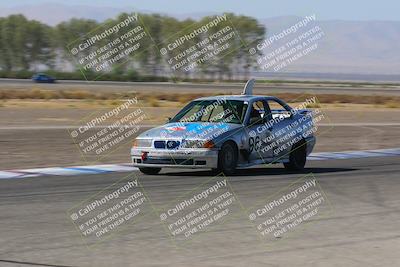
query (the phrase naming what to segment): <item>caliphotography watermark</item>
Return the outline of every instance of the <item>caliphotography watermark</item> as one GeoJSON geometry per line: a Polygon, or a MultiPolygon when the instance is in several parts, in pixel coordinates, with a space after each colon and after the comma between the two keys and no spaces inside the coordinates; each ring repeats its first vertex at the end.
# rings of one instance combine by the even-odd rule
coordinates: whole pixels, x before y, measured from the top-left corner
{"type": "Polygon", "coordinates": [[[253,223],[260,238],[269,244],[275,244],[283,239],[291,237],[293,233],[305,228],[303,227],[318,219],[323,218],[327,213],[332,212],[332,207],[324,192],[313,174],[308,174],[280,190],[268,199],[248,210],[248,219],[253,223]]]}
{"type": "Polygon", "coordinates": [[[106,23],[100,26],[88,33],[83,37],[79,38],[67,46],[67,48],[75,60],[85,78],[89,75],[93,74],[96,80],[104,74],[125,63],[146,49],[153,45],[151,38],[145,30],[145,27],[141,21],[138,13],[131,13],[106,23]]]}
{"type": "Polygon", "coordinates": [[[319,102],[317,96],[309,95],[305,95],[303,100],[292,108],[282,106],[278,103],[272,100],[268,102],[268,108],[262,107],[258,107],[256,102],[253,108],[259,108],[255,111],[260,118],[247,126],[246,130],[248,137],[249,157],[253,159],[257,158],[267,164],[275,163],[286,159],[295,149],[305,149],[307,154],[310,149],[315,143],[316,137],[333,128],[328,126],[326,130],[322,131],[320,126],[324,123],[330,124],[329,118],[319,102]]]}
{"type": "Polygon", "coordinates": [[[117,149],[128,142],[131,142],[141,129],[144,121],[147,117],[142,107],[139,106],[139,101],[137,97],[133,97],[122,101],[115,107],[95,113],[80,121],[78,125],[71,129],[69,129],[69,133],[85,161],[90,162],[95,162],[117,149]]]}
{"type": "Polygon", "coordinates": [[[206,20],[196,23],[184,30],[172,36],[159,45],[159,51],[166,59],[168,65],[174,74],[182,73],[189,74],[201,68],[207,64],[208,67],[213,64],[217,64],[226,55],[234,51],[243,46],[243,43],[238,33],[230,21],[228,14],[224,14],[211,17],[206,20]]]}
{"type": "Polygon", "coordinates": [[[315,14],[308,16],[294,24],[277,33],[273,34],[255,45],[251,46],[248,52],[253,55],[260,54],[257,58],[258,67],[263,71],[275,72],[282,71],[299,60],[313,53],[320,45],[320,41],[324,38],[325,34],[321,27],[316,24],[316,16],[315,14]]]}
{"type": "Polygon", "coordinates": [[[226,219],[237,213],[240,208],[237,198],[229,185],[228,178],[222,175],[214,177],[194,190],[163,208],[158,209],[160,216],[160,221],[164,223],[171,237],[176,241],[187,241],[206,233],[213,227],[222,226],[226,219]]]}
{"type": "Polygon", "coordinates": [[[129,175],[79,204],[68,211],[68,216],[79,232],[84,242],[90,247],[110,237],[114,234],[123,229],[123,227],[134,223],[147,214],[147,212],[152,212],[149,205],[149,201],[146,196],[137,178],[133,175],[129,175]]]}

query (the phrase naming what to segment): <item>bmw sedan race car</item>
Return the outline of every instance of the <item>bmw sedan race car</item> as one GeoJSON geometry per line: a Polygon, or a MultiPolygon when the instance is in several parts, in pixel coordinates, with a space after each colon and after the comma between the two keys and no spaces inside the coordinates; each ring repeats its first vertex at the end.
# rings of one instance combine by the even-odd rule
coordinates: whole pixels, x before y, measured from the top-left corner
{"type": "Polygon", "coordinates": [[[157,174],[163,168],[188,168],[211,169],[229,175],[234,173],[237,168],[246,168],[254,165],[283,163],[287,170],[302,170],[305,165],[307,155],[311,153],[315,144],[313,113],[305,108],[305,104],[299,108],[293,108],[283,101],[273,96],[260,96],[252,95],[252,89],[255,82],[253,78],[247,82],[242,95],[233,95],[206,97],[197,99],[186,105],[176,116],[169,120],[167,124],[145,131],[134,140],[131,150],[132,163],[144,174],[157,174]]]}

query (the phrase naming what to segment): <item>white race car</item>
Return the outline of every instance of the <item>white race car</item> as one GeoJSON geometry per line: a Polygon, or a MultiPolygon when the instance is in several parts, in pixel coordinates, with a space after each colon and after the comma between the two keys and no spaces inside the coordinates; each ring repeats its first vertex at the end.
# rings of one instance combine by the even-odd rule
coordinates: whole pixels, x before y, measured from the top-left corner
{"type": "Polygon", "coordinates": [[[242,95],[213,96],[196,99],[188,104],[174,117],[166,124],[146,131],[139,135],[135,140],[131,149],[132,164],[145,174],[156,174],[163,168],[190,168],[213,169],[229,175],[234,173],[237,168],[243,168],[260,164],[283,163],[288,170],[302,170],[305,165],[307,155],[311,153],[315,144],[312,113],[309,109],[294,109],[283,101],[273,96],[260,96],[252,95],[254,80],[249,80],[246,84],[242,95]]]}

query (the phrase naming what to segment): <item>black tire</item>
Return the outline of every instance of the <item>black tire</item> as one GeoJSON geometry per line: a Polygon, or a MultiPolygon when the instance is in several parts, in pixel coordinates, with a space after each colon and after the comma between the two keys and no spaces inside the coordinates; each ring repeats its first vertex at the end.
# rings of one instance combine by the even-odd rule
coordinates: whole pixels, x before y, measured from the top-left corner
{"type": "Polygon", "coordinates": [[[306,163],[306,157],[307,155],[306,150],[307,146],[305,141],[304,140],[297,143],[293,146],[289,156],[289,162],[285,163],[283,163],[285,168],[288,170],[293,171],[299,171],[303,170],[306,163]]]}
{"type": "Polygon", "coordinates": [[[218,157],[218,171],[228,175],[234,174],[236,170],[238,158],[238,152],[236,146],[233,142],[228,142],[224,143],[219,152],[218,157]]]}
{"type": "Polygon", "coordinates": [[[154,175],[158,174],[161,170],[161,168],[157,168],[145,167],[140,167],[139,170],[144,174],[150,175],[154,175]]]}

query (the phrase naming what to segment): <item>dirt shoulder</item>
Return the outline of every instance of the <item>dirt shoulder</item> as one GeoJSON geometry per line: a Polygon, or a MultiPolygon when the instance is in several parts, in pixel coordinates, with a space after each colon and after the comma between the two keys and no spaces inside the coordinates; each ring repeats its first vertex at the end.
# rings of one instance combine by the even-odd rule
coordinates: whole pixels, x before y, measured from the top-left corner
{"type": "MultiPolygon", "coordinates": [[[[110,110],[122,104],[125,101],[119,100],[68,100],[64,99],[60,100],[42,100],[38,99],[34,100],[29,99],[27,100],[8,100],[2,103],[0,107],[0,128],[11,127],[38,127],[67,126],[74,125],[80,120],[90,114],[110,110]]],[[[324,111],[329,119],[333,123],[400,123],[400,108],[395,105],[391,106],[384,104],[356,104],[346,103],[322,104],[308,107],[309,109],[318,108],[324,111]]],[[[168,117],[174,116],[190,99],[186,99],[179,101],[159,100],[155,103],[150,100],[141,101],[139,106],[147,113],[145,124],[150,125],[158,125],[164,123],[168,117]]],[[[298,105],[298,102],[294,102],[289,99],[288,103],[294,107],[298,105]]]]}
{"type": "MultiPolygon", "coordinates": [[[[137,98],[139,105],[146,117],[136,135],[152,126],[164,124],[167,118],[173,116],[188,102],[201,96],[240,93],[239,87],[230,88],[225,85],[212,89],[212,85],[191,85],[186,86],[164,85],[135,85],[134,90],[128,86],[115,84],[108,85],[90,84],[79,85],[73,84],[38,85],[29,83],[8,85],[3,83],[0,89],[0,170],[19,168],[54,166],[84,165],[89,163],[84,161],[68,130],[81,124],[81,120],[89,115],[109,111],[121,105],[127,99],[137,98]]],[[[400,96],[393,94],[379,94],[372,93],[365,95],[315,93],[312,89],[325,88],[334,85],[312,84],[281,84],[273,90],[271,83],[268,87],[256,89],[254,93],[274,95],[286,101],[294,107],[302,101],[316,95],[318,103],[306,107],[312,109],[319,109],[324,112],[325,117],[318,131],[315,152],[372,149],[400,147],[400,96]],[[288,88],[296,88],[299,92],[288,92],[288,88]]],[[[117,149],[96,163],[129,162],[130,139],[117,149]]],[[[352,88],[375,92],[386,85],[367,85],[361,88],[352,88]]]]}
{"type": "MultiPolygon", "coordinates": [[[[76,100],[54,100],[50,101],[36,100],[9,100],[0,109],[0,170],[52,166],[69,166],[86,164],[68,132],[71,127],[79,125],[78,121],[89,114],[111,109],[121,102],[110,100],[98,100],[94,101],[76,100]]],[[[388,108],[380,105],[330,104],[321,104],[318,108],[324,112],[326,119],[318,130],[317,138],[316,152],[372,149],[400,147],[400,108],[388,108]]],[[[145,124],[154,125],[164,124],[166,118],[175,114],[184,104],[177,102],[163,101],[155,107],[148,104],[142,107],[147,116],[145,124]]],[[[113,163],[130,162],[129,151],[131,144],[130,140],[115,151],[95,163],[113,163]]],[[[138,133],[150,127],[144,125],[138,133]]]]}

